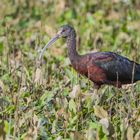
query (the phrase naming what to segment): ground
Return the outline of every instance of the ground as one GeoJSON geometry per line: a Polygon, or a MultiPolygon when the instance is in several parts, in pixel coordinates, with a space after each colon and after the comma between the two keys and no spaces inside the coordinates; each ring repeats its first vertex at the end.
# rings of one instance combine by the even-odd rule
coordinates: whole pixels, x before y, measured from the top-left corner
{"type": "Polygon", "coordinates": [[[71,66],[67,53],[67,49],[65,39],[61,39],[45,52],[43,60],[39,62],[39,55],[40,51],[49,40],[58,30],[61,25],[68,24],[72,25],[76,29],[77,35],[77,49],[82,55],[88,52],[105,51],[111,51],[116,52],[133,60],[140,63],[140,4],[139,0],[106,0],[102,1],[96,0],[83,1],[79,0],[37,0],[4,0],[0,2],[0,91],[0,138],[28,140],[30,139],[65,140],[95,140],[93,139],[102,140],[126,140],[140,140],[140,81],[133,85],[127,85],[120,89],[110,86],[103,86],[97,93],[94,88],[93,83],[86,78],[79,75],[71,66]]]}

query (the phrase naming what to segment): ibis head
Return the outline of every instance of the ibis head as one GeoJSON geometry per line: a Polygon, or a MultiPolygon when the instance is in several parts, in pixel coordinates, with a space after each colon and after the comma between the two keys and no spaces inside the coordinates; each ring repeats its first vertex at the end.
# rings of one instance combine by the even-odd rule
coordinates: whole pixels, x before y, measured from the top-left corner
{"type": "Polygon", "coordinates": [[[60,37],[66,38],[72,34],[72,31],[74,31],[73,27],[72,27],[69,25],[64,25],[60,27],[60,29],[57,33],[45,46],[42,50],[41,54],[40,55],[40,59],[41,59],[43,55],[45,50],[60,38],[62,38],[60,37]]]}

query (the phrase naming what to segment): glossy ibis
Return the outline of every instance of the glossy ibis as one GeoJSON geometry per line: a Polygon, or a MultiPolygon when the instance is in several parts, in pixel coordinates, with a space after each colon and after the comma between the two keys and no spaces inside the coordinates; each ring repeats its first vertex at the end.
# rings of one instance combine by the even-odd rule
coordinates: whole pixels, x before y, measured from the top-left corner
{"type": "Polygon", "coordinates": [[[140,64],[137,63],[128,59],[128,58],[121,56],[116,53],[110,52],[100,52],[90,53],[83,55],[79,55],[77,51],[76,50],[76,34],[74,28],[68,25],[63,25],[60,30],[56,35],[57,36],[53,37],[43,49],[40,55],[40,59],[47,47],[51,46],[56,40],[62,37],[66,38],[66,40],[68,51],[68,55],[72,65],[75,70],[81,74],[84,75],[94,82],[95,88],[99,89],[101,85],[106,84],[115,86],[119,88],[124,84],[130,84],[140,80],[140,64]]]}

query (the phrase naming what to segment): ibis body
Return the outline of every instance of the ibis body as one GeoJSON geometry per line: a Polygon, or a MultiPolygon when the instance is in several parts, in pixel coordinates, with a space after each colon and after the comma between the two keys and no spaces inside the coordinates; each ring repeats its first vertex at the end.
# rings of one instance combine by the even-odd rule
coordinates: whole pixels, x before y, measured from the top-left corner
{"type": "Polygon", "coordinates": [[[96,88],[100,88],[100,86],[104,84],[111,85],[115,86],[119,88],[124,84],[130,84],[140,80],[140,64],[137,63],[128,59],[128,58],[122,56],[116,53],[110,52],[100,52],[90,53],[83,55],[79,55],[76,49],[76,34],[74,28],[68,25],[63,25],[60,30],[56,35],[55,37],[51,39],[48,43],[43,49],[41,54],[40,56],[41,58],[43,54],[47,47],[51,46],[56,40],[62,37],[66,38],[66,40],[68,51],[68,55],[72,65],[75,70],[79,73],[86,76],[87,77],[93,82],[96,88]]]}

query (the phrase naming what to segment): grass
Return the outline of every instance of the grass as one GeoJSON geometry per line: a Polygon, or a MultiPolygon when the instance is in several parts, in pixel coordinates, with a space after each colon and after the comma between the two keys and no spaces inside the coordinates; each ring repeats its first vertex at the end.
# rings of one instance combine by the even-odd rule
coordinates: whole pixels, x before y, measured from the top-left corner
{"type": "Polygon", "coordinates": [[[31,139],[66,140],[112,140],[140,140],[140,87],[139,82],[133,85],[124,86],[121,90],[110,86],[104,86],[98,91],[99,95],[95,94],[92,82],[77,74],[72,67],[68,58],[66,45],[64,40],[57,41],[54,46],[46,50],[44,58],[41,63],[38,59],[39,53],[42,48],[57,31],[60,26],[64,24],[69,24],[73,25],[77,33],[77,43],[78,51],[82,54],[92,51],[113,51],[127,57],[140,63],[140,30],[139,26],[140,20],[140,4],[138,0],[130,0],[126,1],[120,0],[105,1],[90,0],[86,2],[78,0],[74,1],[56,0],[45,1],[41,0],[36,1],[34,0],[4,0],[0,2],[0,91],[0,139],[27,140],[31,139]]]}

